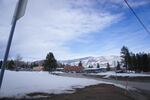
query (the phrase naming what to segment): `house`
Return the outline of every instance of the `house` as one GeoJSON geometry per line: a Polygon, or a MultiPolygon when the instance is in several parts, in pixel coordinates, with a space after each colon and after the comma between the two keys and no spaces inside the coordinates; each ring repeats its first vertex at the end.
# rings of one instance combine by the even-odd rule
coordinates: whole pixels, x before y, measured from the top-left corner
{"type": "Polygon", "coordinates": [[[67,72],[78,72],[76,73],[80,72],[84,72],[83,71],[84,68],[81,66],[64,66],[64,71],[67,72]]]}
{"type": "Polygon", "coordinates": [[[44,69],[44,67],[42,66],[36,66],[38,67],[33,67],[33,71],[43,71],[44,69]]]}

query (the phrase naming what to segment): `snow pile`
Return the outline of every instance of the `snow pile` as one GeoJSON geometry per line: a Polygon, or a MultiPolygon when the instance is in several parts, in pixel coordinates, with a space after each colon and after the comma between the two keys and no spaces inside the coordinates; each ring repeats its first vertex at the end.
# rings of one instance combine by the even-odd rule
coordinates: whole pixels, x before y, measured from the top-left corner
{"type": "Polygon", "coordinates": [[[54,71],[50,74],[63,74],[65,72],[59,71],[54,71]]]}
{"type": "Polygon", "coordinates": [[[129,76],[130,77],[150,77],[150,74],[146,74],[138,73],[117,73],[113,71],[109,71],[107,72],[103,72],[95,74],[97,75],[101,75],[106,77],[104,78],[108,77],[107,78],[111,76],[116,76],[125,77],[129,76]]]}
{"type": "Polygon", "coordinates": [[[75,78],[59,76],[49,74],[48,72],[21,72],[9,71],[5,71],[4,79],[3,82],[2,87],[0,91],[0,98],[5,97],[20,97],[24,96],[29,93],[39,92],[48,93],[53,93],[57,94],[67,92],[67,90],[73,90],[73,88],[82,88],[89,85],[95,85],[101,83],[105,83],[101,81],[91,80],[92,79],[75,78]]]}

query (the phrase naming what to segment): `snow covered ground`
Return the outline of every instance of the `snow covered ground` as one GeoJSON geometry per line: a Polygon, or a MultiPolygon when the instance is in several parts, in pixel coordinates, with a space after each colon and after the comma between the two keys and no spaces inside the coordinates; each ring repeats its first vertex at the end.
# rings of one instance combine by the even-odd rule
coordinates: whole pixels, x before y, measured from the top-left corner
{"type": "Polygon", "coordinates": [[[100,75],[105,76],[105,78],[112,76],[116,76],[125,77],[127,76],[132,77],[150,77],[150,74],[134,73],[117,73],[113,71],[108,71],[108,72],[94,73],[91,74],[94,75],[100,75]]]}
{"type": "Polygon", "coordinates": [[[7,71],[6,69],[4,76],[4,78],[1,90],[0,91],[0,98],[5,97],[20,97],[24,96],[29,93],[39,92],[48,93],[53,93],[57,94],[67,92],[67,90],[75,90],[72,88],[82,88],[89,85],[93,85],[101,83],[105,83],[105,82],[88,79],[79,78],[75,78],[59,76],[54,75],[50,74],[47,72],[26,72],[20,71],[22,72],[11,71],[7,71]]]}
{"type": "MultiPolygon", "coordinates": [[[[74,92],[75,88],[83,88],[86,86],[99,84],[103,83],[104,84],[111,84],[121,88],[124,88],[125,90],[125,86],[118,84],[116,84],[108,82],[101,81],[90,79],[79,78],[67,77],[54,75],[50,74],[47,72],[28,72],[22,71],[18,72],[14,71],[10,71],[6,70],[4,76],[2,87],[0,91],[0,98],[7,97],[11,97],[20,98],[26,96],[24,97],[28,97],[26,94],[38,92],[43,93],[55,93],[53,94],[67,93],[74,92]],[[73,91],[70,91],[71,90],[73,91]]],[[[135,88],[128,87],[128,89],[133,89],[135,88]]],[[[108,72],[111,73],[113,72],[108,72]]],[[[105,74],[106,76],[106,73],[105,74]]]]}

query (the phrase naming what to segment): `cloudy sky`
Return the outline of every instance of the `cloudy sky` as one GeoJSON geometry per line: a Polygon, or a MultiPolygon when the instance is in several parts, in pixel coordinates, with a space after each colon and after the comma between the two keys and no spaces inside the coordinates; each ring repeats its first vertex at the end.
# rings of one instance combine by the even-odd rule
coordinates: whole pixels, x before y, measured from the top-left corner
{"type": "MultiPolygon", "coordinates": [[[[37,60],[45,58],[46,54],[49,52],[53,52],[56,58],[60,60],[67,59],[89,56],[114,55],[120,55],[120,50],[123,45],[127,46],[131,51],[136,52],[150,52],[150,34],[147,33],[139,23],[135,17],[131,12],[125,3],[121,0],[28,0],[28,3],[25,16],[18,20],[12,44],[9,57],[14,59],[17,55],[21,55],[25,60],[37,60]]],[[[18,0],[0,0],[0,58],[3,58],[4,54],[4,51],[6,47],[7,41],[11,27],[11,20],[14,12],[15,6],[18,0]]],[[[137,14],[141,19],[150,31],[150,0],[128,0],[131,5],[137,14]]]]}

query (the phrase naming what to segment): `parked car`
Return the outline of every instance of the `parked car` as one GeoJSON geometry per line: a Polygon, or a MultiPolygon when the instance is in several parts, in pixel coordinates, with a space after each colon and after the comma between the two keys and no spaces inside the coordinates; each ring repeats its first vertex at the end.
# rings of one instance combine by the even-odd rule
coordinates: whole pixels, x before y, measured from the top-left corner
{"type": "Polygon", "coordinates": [[[114,72],[118,73],[125,73],[125,71],[123,70],[118,70],[114,72]]]}

